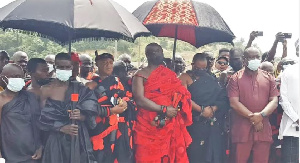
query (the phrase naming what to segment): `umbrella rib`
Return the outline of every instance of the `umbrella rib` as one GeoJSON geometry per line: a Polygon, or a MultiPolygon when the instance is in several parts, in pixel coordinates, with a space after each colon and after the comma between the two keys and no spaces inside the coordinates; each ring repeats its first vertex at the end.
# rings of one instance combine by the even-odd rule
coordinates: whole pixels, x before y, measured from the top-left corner
{"type": "MultiPolygon", "coordinates": [[[[0,23],[2,21],[15,10],[23,3],[26,1],[24,0],[22,0],[22,2],[17,5],[17,6],[12,9],[14,10],[12,10],[4,17],[3,18],[1,21],[0,19],[0,23]]],[[[17,3],[17,1],[12,1],[14,2],[9,3],[7,6],[9,5],[12,5],[13,3],[17,3]]],[[[1,9],[5,8],[6,6],[3,6],[5,7],[0,8],[1,9]]],[[[21,1],[21,0],[20,0],[20,1],[21,1]]]]}
{"type": "MultiPolygon", "coordinates": [[[[118,13],[118,15],[117,15],[120,19],[126,28],[126,30],[130,35],[133,39],[135,37],[133,36],[132,36],[131,32],[130,32],[125,23],[123,19],[120,15],[118,11],[115,7],[113,3],[117,4],[115,5],[120,5],[118,4],[112,0],[108,0],[111,4],[116,13],[118,13]]],[[[122,34],[121,32],[120,34],[122,34]]]]}

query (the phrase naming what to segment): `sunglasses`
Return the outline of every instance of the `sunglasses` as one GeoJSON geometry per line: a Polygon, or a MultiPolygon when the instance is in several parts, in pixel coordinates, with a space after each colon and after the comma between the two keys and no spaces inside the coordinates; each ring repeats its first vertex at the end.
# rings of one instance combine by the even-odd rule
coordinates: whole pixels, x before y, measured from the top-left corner
{"type": "Polygon", "coordinates": [[[217,62],[218,64],[223,65],[228,65],[228,62],[218,61],[217,62]]]}

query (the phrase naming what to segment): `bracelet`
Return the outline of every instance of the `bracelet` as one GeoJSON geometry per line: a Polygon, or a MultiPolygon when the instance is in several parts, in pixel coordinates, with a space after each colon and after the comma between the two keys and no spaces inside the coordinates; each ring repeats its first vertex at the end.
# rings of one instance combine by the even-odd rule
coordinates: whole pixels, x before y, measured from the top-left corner
{"type": "Polygon", "coordinates": [[[167,106],[165,106],[161,105],[161,113],[164,114],[167,112],[167,106]]]}
{"type": "Polygon", "coordinates": [[[161,115],[162,117],[166,117],[167,110],[167,106],[163,106],[162,104],[161,109],[161,115]]]}
{"type": "Polygon", "coordinates": [[[201,114],[204,110],[205,108],[202,104],[201,107],[201,112],[200,112],[201,114]]]}

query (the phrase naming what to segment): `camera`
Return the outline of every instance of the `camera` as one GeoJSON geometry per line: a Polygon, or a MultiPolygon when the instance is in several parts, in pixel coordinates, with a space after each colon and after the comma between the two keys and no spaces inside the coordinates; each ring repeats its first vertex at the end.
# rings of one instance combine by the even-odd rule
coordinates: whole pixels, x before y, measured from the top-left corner
{"type": "Polygon", "coordinates": [[[263,31],[257,31],[257,36],[263,36],[263,31]]]}
{"type": "Polygon", "coordinates": [[[283,33],[284,38],[289,39],[292,37],[292,33],[283,33]]]}
{"type": "Polygon", "coordinates": [[[279,40],[279,42],[282,42],[286,39],[290,39],[292,37],[292,33],[283,33],[280,35],[281,37],[279,40]]]}

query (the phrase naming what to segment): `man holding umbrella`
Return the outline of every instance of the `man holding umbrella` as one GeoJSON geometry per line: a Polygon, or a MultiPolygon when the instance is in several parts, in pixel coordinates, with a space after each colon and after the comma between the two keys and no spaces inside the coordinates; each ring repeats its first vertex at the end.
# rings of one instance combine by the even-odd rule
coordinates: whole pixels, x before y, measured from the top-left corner
{"type": "Polygon", "coordinates": [[[137,163],[146,162],[189,162],[188,159],[186,149],[191,142],[191,138],[185,126],[191,125],[192,121],[191,104],[191,96],[187,89],[182,85],[175,72],[163,66],[164,55],[161,46],[155,43],[152,43],[146,46],[146,55],[148,62],[148,66],[145,68],[138,71],[133,78],[133,96],[136,102],[138,108],[137,119],[134,129],[134,141],[136,149],[135,159],[137,163]]]}
{"type": "Polygon", "coordinates": [[[87,127],[91,128],[95,127],[94,119],[91,117],[96,114],[97,106],[97,100],[93,92],[77,81],[71,83],[70,79],[73,67],[70,54],[64,53],[58,53],[55,58],[55,67],[56,79],[41,88],[41,94],[40,98],[42,110],[41,111],[40,122],[39,126],[41,130],[49,132],[49,135],[46,143],[42,160],[43,163],[74,163],[78,162],[83,163],[88,163],[94,160],[92,146],[88,134],[87,127]],[[77,144],[74,147],[73,144],[77,144]]]}

